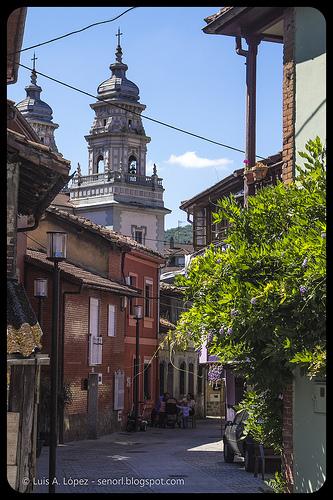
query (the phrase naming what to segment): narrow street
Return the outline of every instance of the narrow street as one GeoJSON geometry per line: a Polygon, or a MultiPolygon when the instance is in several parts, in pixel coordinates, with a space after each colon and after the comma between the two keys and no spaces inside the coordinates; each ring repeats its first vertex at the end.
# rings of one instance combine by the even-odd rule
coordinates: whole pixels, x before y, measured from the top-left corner
{"type": "MultiPolygon", "coordinates": [[[[59,446],[57,450],[57,480],[59,484],[56,488],[56,493],[210,493],[260,493],[269,488],[260,478],[254,478],[253,474],[245,472],[241,459],[236,459],[234,464],[225,463],[223,457],[223,447],[219,420],[213,419],[199,420],[195,429],[171,429],[148,428],[147,432],[130,433],[120,432],[101,437],[96,440],[88,440],[72,442],[59,446]]],[[[48,478],[48,447],[43,447],[41,455],[37,462],[38,472],[34,492],[39,493],[48,492],[48,487],[44,480],[48,478]]]]}

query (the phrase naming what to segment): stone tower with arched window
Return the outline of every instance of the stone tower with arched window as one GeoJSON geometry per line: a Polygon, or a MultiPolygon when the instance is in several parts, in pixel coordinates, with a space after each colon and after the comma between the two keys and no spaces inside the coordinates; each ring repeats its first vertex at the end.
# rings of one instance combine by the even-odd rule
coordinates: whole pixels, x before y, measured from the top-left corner
{"type": "Polygon", "coordinates": [[[118,45],[116,51],[116,61],[110,65],[111,77],[99,85],[97,91],[97,101],[90,105],[96,114],[89,134],[85,136],[88,146],[88,175],[81,175],[81,171],[73,180],[70,189],[71,202],[76,206],[76,212],[99,224],[107,226],[120,233],[131,237],[156,251],[162,249],[164,236],[164,216],[171,211],[164,207],[162,179],[158,178],[156,165],[151,176],[147,176],[146,167],[147,144],[151,141],[144,131],[141,115],[146,106],[139,102],[139,88],[126,77],[128,66],[122,62],[122,51],[118,37],[118,45]]]}

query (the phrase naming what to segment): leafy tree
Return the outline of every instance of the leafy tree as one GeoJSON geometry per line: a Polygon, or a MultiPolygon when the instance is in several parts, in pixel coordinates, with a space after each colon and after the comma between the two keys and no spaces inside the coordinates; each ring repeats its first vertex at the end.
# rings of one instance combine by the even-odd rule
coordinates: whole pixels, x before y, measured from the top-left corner
{"type": "Polygon", "coordinates": [[[193,230],[192,226],[193,225],[189,224],[188,225],[172,228],[165,230],[164,235],[164,239],[167,244],[169,243],[171,236],[172,238],[173,236],[175,245],[180,244],[192,244],[193,238],[192,230],[193,230]]]}
{"type": "Polygon", "coordinates": [[[257,195],[249,198],[247,209],[241,209],[233,196],[220,200],[215,218],[216,223],[226,218],[231,225],[227,237],[220,247],[209,246],[204,255],[193,259],[186,277],[178,277],[179,284],[186,287],[186,299],[192,301],[194,307],[182,314],[173,337],[175,342],[185,348],[190,338],[198,349],[204,340],[208,340],[210,353],[218,355],[223,363],[231,363],[244,375],[254,391],[260,396],[268,390],[267,405],[269,400],[272,408],[285,387],[291,380],[293,370],[297,365],[310,377],[325,374],[326,280],[326,168],[325,151],[318,137],[306,144],[306,152],[299,153],[304,160],[302,168],[296,166],[298,173],[296,181],[287,185],[282,183],[260,190],[257,195]]]}

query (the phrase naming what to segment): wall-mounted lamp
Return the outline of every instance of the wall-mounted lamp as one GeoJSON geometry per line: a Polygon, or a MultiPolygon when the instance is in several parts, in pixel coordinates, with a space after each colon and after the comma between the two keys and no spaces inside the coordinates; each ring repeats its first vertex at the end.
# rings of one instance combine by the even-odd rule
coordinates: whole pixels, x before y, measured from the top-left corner
{"type": "Polygon", "coordinates": [[[41,327],[42,327],[42,299],[47,298],[48,292],[48,282],[46,278],[38,278],[34,280],[34,297],[38,298],[38,321],[41,327]]]}
{"type": "Polygon", "coordinates": [[[66,259],[67,247],[67,233],[63,232],[49,231],[51,232],[47,232],[48,238],[47,255],[47,259],[56,262],[58,262],[66,259]]]}
{"type": "Polygon", "coordinates": [[[134,319],[138,319],[136,320],[142,319],[143,315],[143,306],[139,305],[135,305],[134,308],[134,319]]]}
{"type": "Polygon", "coordinates": [[[47,278],[38,278],[34,280],[34,297],[41,298],[45,298],[47,297],[48,287],[47,289],[48,283],[47,278]]]}

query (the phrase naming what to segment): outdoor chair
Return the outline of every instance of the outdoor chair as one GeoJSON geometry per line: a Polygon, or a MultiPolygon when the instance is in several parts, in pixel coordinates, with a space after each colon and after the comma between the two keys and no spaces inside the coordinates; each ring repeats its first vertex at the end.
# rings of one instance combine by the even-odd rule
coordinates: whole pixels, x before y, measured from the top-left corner
{"type": "Polygon", "coordinates": [[[188,420],[188,421],[192,428],[196,428],[196,417],[194,413],[193,415],[189,415],[188,420]]]}
{"type": "Polygon", "coordinates": [[[274,451],[270,448],[266,448],[261,444],[255,447],[255,454],[254,473],[254,477],[258,477],[259,462],[261,466],[262,480],[266,479],[265,478],[266,467],[267,461],[273,461],[278,464],[278,468],[280,469],[281,463],[281,456],[274,453],[274,451]]]}

